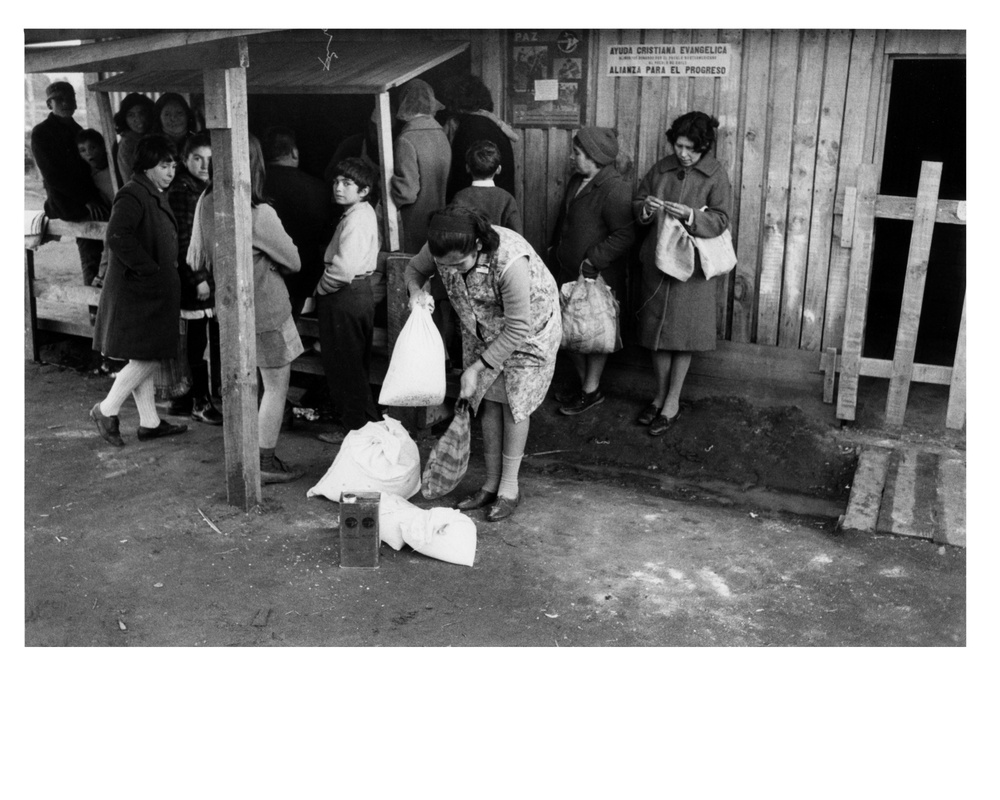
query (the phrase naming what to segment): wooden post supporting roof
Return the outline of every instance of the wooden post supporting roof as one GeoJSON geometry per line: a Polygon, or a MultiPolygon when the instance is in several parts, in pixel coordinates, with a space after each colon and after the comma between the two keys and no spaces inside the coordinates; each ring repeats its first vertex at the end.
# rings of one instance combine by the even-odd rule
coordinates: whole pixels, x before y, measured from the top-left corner
{"type": "Polygon", "coordinates": [[[249,511],[261,501],[258,435],[254,289],[252,257],[252,224],[250,198],[249,142],[247,126],[247,96],[245,67],[206,70],[204,74],[206,122],[212,138],[214,177],[216,307],[220,323],[220,332],[225,451],[228,502],[249,511]]]}
{"type": "Polygon", "coordinates": [[[390,184],[394,171],[394,163],[389,92],[385,91],[376,95],[376,117],[378,134],[381,199],[384,212],[383,217],[383,247],[390,252],[400,250],[399,230],[396,206],[391,197],[390,184]]]}

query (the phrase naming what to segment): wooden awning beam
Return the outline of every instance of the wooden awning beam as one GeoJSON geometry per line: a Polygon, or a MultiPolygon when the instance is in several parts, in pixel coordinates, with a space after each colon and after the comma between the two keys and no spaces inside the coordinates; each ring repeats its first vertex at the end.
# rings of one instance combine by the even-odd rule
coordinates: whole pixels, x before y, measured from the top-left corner
{"type": "Polygon", "coordinates": [[[241,66],[224,60],[231,58],[232,48],[212,47],[228,40],[234,41],[238,37],[266,32],[273,29],[256,29],[252,30],[211,30],[153,34],[65,47],[25,47],[25,73],[64,71],[93,72],[120,72],[143,68],[162,69],[190,69],[195,63],[200,68],[224,68],[241,66]],[[223,63],[213,62],[221,58],[223,63]]]}

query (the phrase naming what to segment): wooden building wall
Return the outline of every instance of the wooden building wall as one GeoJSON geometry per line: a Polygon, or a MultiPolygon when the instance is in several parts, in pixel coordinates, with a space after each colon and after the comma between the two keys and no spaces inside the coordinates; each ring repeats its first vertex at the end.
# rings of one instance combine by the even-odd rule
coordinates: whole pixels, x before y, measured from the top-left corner
{"type": "MultiPolygon", "coordinates": [[[[721,121],[716,155],[727,168],[736,196],[731,224],[740,264],[718,283],[717,327],[720,340],[811,351],[840,346],[844,328],[849,250],[839,244],[845,187],[855,186],[859,163],[880,163],[892,56],[964,57],[965,31],[779,30],[597,30],[589,36],[587,124],[617,128],[623,153],[632,164],[628,176],[635,186],[655,161],[671,152],[664,133],[673,118],[690,110],[709,111],[721,121]],[[724,78],[607,77],[608,45],[631,43],[718,43],[730,44],[732,73],[724,78]]],[[[518,193],[528,239],[539,249],[548,243],[568,176],[572,131],[555,128],[522,128],[516,149],[518,193]]],[[[470,37],[472,68],[492,90],[498,114],[505,114],[506,71],[504,31],[445,31],[441,35],[470,37]]]]}

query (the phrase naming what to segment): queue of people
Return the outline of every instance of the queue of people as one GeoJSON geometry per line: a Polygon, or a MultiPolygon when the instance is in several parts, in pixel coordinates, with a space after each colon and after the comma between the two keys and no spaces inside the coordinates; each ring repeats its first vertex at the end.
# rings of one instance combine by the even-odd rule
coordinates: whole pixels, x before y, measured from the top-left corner
{"type": "MultiPolygon", "coordinates": [[[[690,237],[715,238],[727,229],[733,194],[724,168],[712,154],[718,121],[699,111],[675,118],[666,136],[674,152],[651,167],[634,193],[616,165],[620,147],[614,129],[583,127],[573,136],[569,178],[549,248],[541,255],[525,240],[513,188],[512,129],[493,115],[490,94],[477,78],[449,86],[454,113],[443,126],[435,117],[444,107],[429,84],[416,78],[402,87],[396,113],[395,174],[386,182],[401,219],[404,252],[415,253],[404,272],[410,306],[423,305],[435,313],[443,336],[460,347],[460,397],[469,400],[482,424],[486,475],[482,487],[456,504],[461,510],[483,509],[491,522],[509,517],[523,498],[518,479],[531,417],[550,389],[562,333],[559,286],[600,278],[615,299],[624,297],[631,251],[639,239],[638,343],[652,354],[651,400],[635,416],[656,437],[675,425],[692,353],[715,348],[715,292],[693,248],[687,281],[664,272],[656,254],[674,219],[690,237]]],[[[159,361],[176,357],[180,328],[186,330],[192,390],[171,404],[170,413],[208,424],[222,424],[222,414],[212,403],[206,350],[217,365],[219,349],[214,297],[211,142],[182,96],[166,93],[155,103],[139,94],[128,95],[115,119],[120,136],[110,161],[126,181],[111,203],[97,188],[110,164],[102,140],[74,123],[72,86],[53,84],[47,93],[52,115],[31,134],[46,176],[74,142],[73,174],[89,179],[93,192],[66,192],[58,178],[45,177],[52,210],[97,220],[110,209],[107,274],[96,319],[94,345],[105,357],[127,360],[107,397],[90,411],[99,434],[117,447],[124,444],[117,413],[130,393],[139,411],[139,440],[182,434],[187,426],[159,419],[154,400],[154,379],[159,361]]],[[[304,473],[275,455],[293,362],[304,350],[295,321],[313,308],[335,429],[318,437],[337,446],[349,432],[382,418],[369,386],[375,309],[370,280],[380,248],[378,216],[379,174],[362,135],[357,153],[329,163],[326,182],[301,171],[294,131],[280,126],[249,140],[257,354],[263,392],[259,414],[261,473],[265,484],[294,480],[304,473]]],[[[561,415],[587,413],[605,400],[600,383],[610,352],[567,352],[578,382],[555,393],[561,415]]]]}

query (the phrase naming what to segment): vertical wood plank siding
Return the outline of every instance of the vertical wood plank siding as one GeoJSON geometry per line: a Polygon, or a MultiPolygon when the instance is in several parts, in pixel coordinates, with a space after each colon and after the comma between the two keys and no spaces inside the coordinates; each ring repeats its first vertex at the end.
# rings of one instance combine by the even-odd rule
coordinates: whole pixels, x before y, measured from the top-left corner
{"type": "MultiPolygon", "coordinates": [[[[965,56],[965,31],[779,30],[648,30],[591,30],[585,124],[617,128],[626,176],[635,187],[652,165],[671,151],[663,133],[674,118],[691,110],[703,110],[720,118],[716,155],[727,169],[735,193],[731,228],[740,260],[734,272],[717,282],[717,332],[720,339],[818,352],[842,345],[851,248],[841,245],[841,206],[846,188],[856,186],[859,165],[881,162],[880,127],[883,123],[889,85],[890,56],[965,56]],[[718,43],[729,45],[730,71],[726,78],[680,77],[617,78],[607,76],[608,47],[615,44],[718,43]]],[[[543,253],[548,244],[569,174],[568,157],[573,131],[556,128],[518,129],[522,139],[515,146],[518,197],[528,240],[543,253]]],[[[492,90],[498,113],[505,114],[506,32],[472,30],[472,67],[492,90]]]]}

